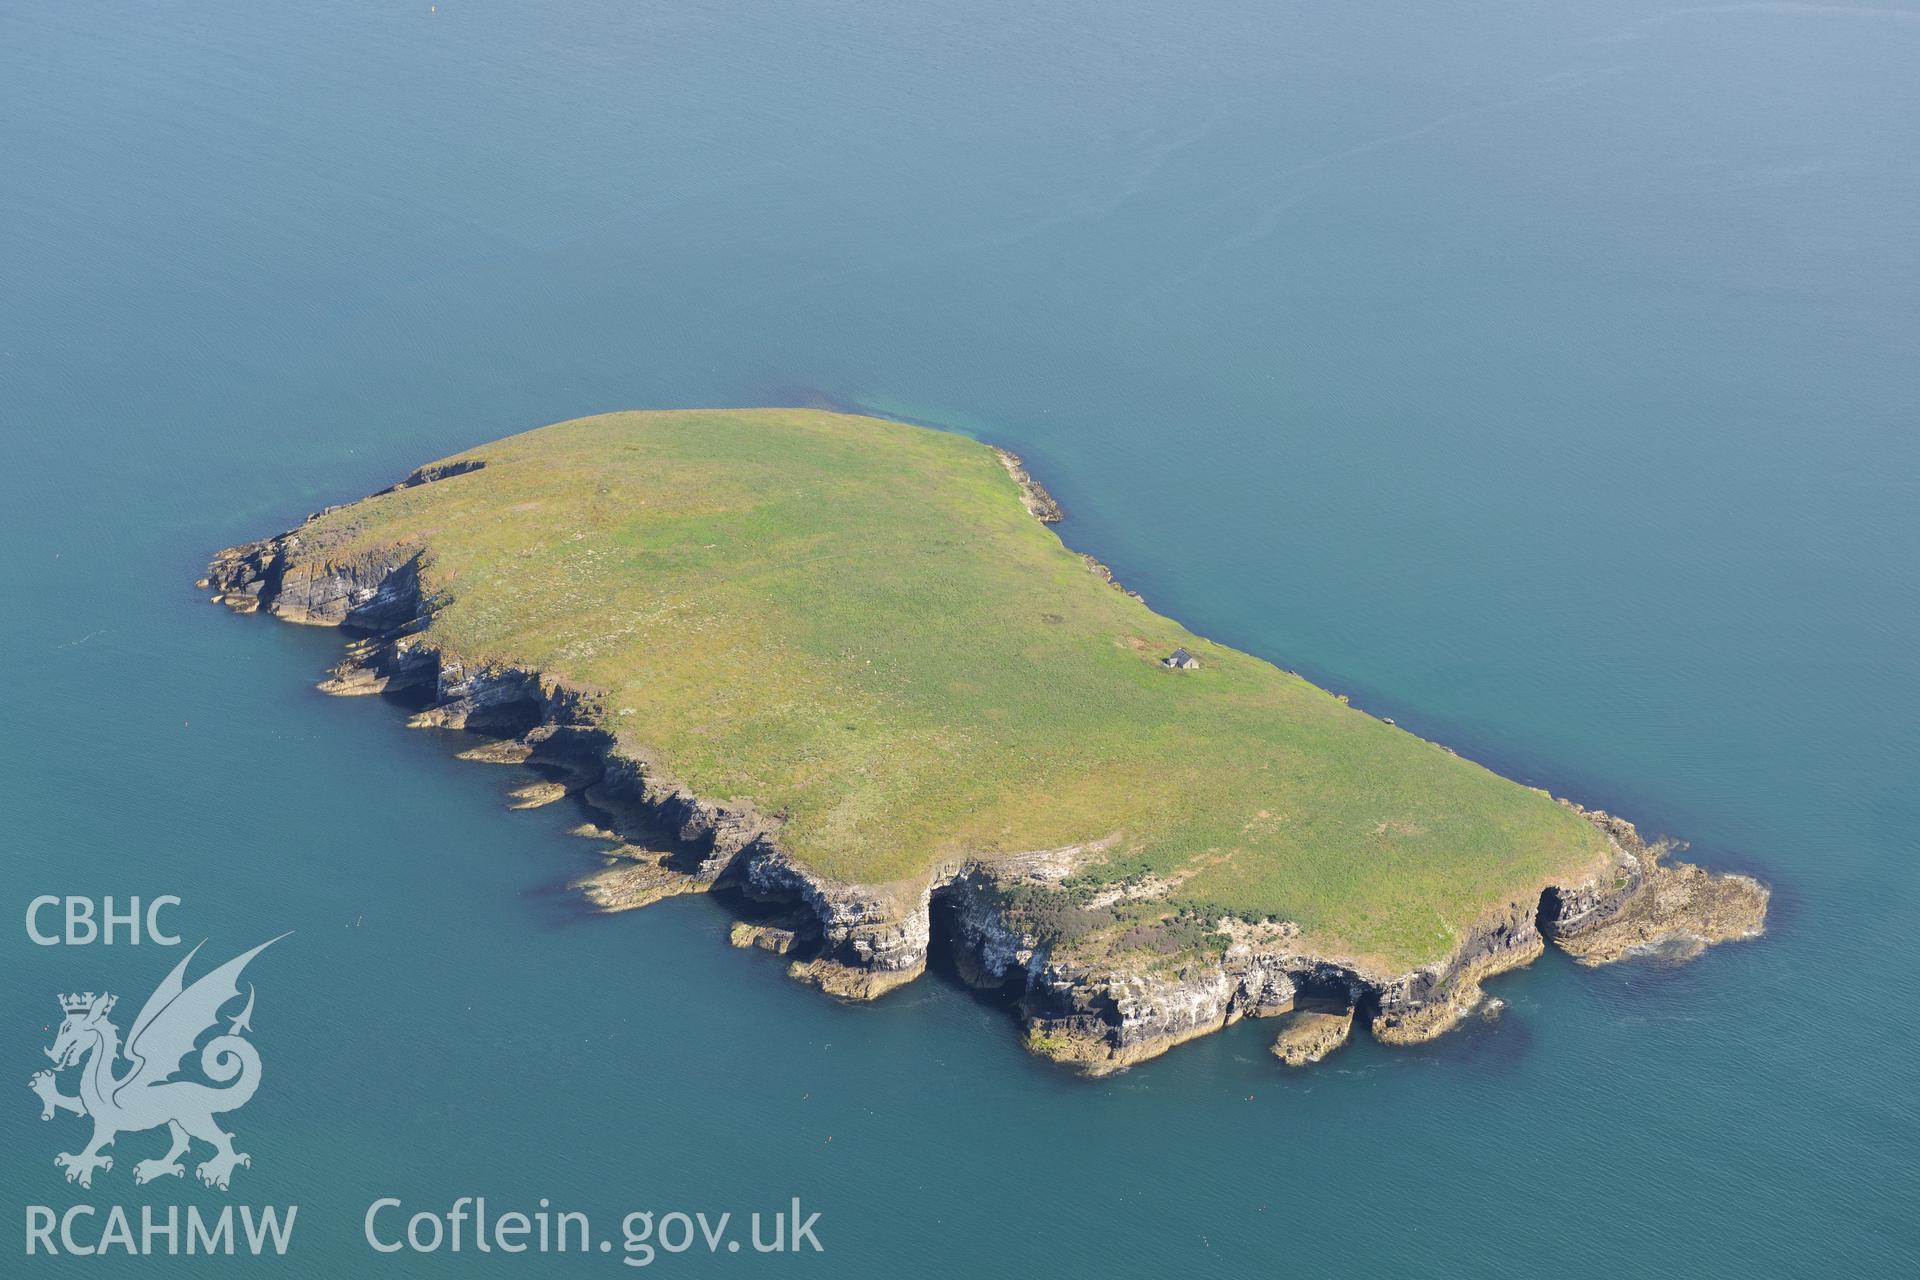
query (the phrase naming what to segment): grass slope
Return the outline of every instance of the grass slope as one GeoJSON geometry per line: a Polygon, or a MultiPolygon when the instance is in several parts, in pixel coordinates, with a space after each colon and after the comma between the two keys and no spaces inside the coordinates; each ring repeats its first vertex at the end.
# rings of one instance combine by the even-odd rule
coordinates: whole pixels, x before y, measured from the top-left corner
{"type": "Polygon", "coordinates": [[[452,654],[536,668],[599,694],[622,740],[704,795],[787,815],[782,844],[825,876],[867,884],[913,879],[949,855],[1019,851],[1120,837],[1094,874],[1103,882],[1147,872],[1179,882],[1169,901],[1201,913],[1292,919],[1315,949],[1401,969],[1443,956],[1477,915],[1603,856],[1599,834],[1545,797],[1364,714],[1268,662],[1210,643],[1104,583],[1023,508],[1016,486],[989,448],[966,437],[880,420],[808,410],[622,413],[544,427],[458,456],[485,459],[485,469],[342,507],[307,531],[339,554],[379,543],[426,546],[428,589],[447,598],[432,629],[452,654]],[[1200,656],[1201,670],[1173,673],[1156,662],[1178,644],[1200,656]]]}

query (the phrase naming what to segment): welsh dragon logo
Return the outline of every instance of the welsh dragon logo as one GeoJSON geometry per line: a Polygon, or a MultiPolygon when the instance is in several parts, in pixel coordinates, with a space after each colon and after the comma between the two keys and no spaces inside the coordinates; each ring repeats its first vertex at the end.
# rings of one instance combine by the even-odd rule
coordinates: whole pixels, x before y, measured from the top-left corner
{"type": "Polygon", "coordinates": [[[202,1036],[219,1025],[221,1009],[240,996],[238,979],[248,963],[279,937],[250,950],[187,985],[184,975],[199,946],[182,959],[142,1006],[123,1047],[118,1028],[109,1018],[118,998],[90,992],[60,996],[64,1018],[47,1054],[55,1069],[37,1072],[28,1083],[43,1102],[42,1121],[62,1110],[93,1118],[93,1137],[83,1150],[54,1157],[67,1179],[87,1189],[96,1170],[111,1171],[114,1160],[103,1152],[119,1134],[167,1126],[172,1146],[162,1158],[137,1161],[133,1169],[136,1184],[185,1173],[181,1161],[195,1138],[214,1147],[213,1155],[196,1167],[198,1179],[210,1186],[227,1190],[235,1166],[252,1164],[213,1118],[242,1108],[256,1092],[262,1071],[258,1051],[243,1035],[249,1030],[255,995],[249,983],[245,1007],[199,1049],[199,1071],[214,1084],[177,1077],[202,1036]],[[78,1095],[60,1093],[56,1073],[82,1063],[78,1095]],[[123,1055],[130,1066],[115,1072],[123,1055]]]}

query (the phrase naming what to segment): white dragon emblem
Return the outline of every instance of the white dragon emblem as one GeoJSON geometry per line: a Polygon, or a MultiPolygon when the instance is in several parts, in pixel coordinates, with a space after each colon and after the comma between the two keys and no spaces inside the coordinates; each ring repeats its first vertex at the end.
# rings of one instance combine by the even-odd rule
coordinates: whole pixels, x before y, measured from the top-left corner
{"type": "Polygon", "coordinates": [[[68,1181],[89,1188],[95,1170],[111,1171],[113,1160],[102,1152],[122,1133],[168,1126],[172,1146],[163,1158],[138,1161],[133,1167],[136,1184],[185,1173],[181,1160],[195,1138],[212,1145],[215,1153],[195,1170],[205,1184],[227,1190],[235,1166],[252,1163],[213,1118],[246,1105],[259,1086],[261,1067],[257,1049],[242,1035],[250,1029],[254,998],[250,984],[244,1009],[199,1050],[200,1071],[216,1085],[176,1078],[202,1035],[219,1024],[221,1008],[239,996],[238,979],[248,962],[279,938],[262,943],[186,986],[183,975],[200,946],[189,952],[150,996],[133,1023],[123,1052],[131,1067],[116,1075],[115,1064],[123,1054],[118,1028],[108,1019],[117,997],[89,992],[59,997],[65,1017],[47,1054],[55,1065],[32,1076],[29,1087],[43,1100],[42,1121],[61,1111],[90,1116],[95,1124],[91,1140],[82,1151],[55,1156],[68,1181]],[[60,1094],[55,1074],[84,1061],[77,1096],[60,1094]]]}

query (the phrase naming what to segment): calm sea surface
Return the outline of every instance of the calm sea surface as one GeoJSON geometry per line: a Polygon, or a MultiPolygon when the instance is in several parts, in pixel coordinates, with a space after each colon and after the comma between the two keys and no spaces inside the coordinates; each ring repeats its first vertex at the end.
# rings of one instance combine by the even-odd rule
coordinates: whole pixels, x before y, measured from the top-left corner
{"type": "MultiPolygon", "coordinates": [[[[626,1210],[819,1211],[823,1256],[661,1255],[667,1272],[865,1276],[1913,1275],[1920,1035],[1920,590],[1920,8],[1792,4],[927,4],[19,3],[0,10],[0,526],[4,541],[0,949],[0,1257],[20,1258],[26,1204],[299,1204],[287,1276],[624,1274],[618,1257],[376,1257],[360,1240],[370,1200],[581,1208],[610,1230],[626,1210]],[[937,421],[1018,449],[1070,510],[1062,535],[1201,632],[1270,657],[1507,773],[1692,840],[1695,857],[1776,885],[1772,933],[1687,966],[1580,971],[1556,955],[1495,984],[1507,1016],[1414,1051],[1357,1044],[1321,1070],[1282,1075],[1255,1023],[1090,1085],[1027,1057],[1006,1014],[932,978],[865,1008],[840,1007],[783,979],[777,959],[727,947],[721,911],[694,899],[611,920],[583,917],[563,885],[593,863],[562,812],[504,813],[512,772],[463,764],[387,706],[314,693],[338,636],[228,616],[190,589],[209,551],[382,486],[422,461],[547,421],[614,408],[822,402],[937,421]],[[131,1134],[88,1194],[51,1165],[83,1132],[73,1116],[42,1125],[26,1088],[63,989],[119,990],[127,1018],[179,951],[31,946],[20,919],[33,894],[180,894],[172,921],[216,960],[292,928],[253,968],[266,1087],[231,1123],[255,1158],[228,1193],[129,1177],[161,1136],[131,1134]]],[[[204,1264],[31,1258],[0,1272],[203,1274],[204,1264]]]]}

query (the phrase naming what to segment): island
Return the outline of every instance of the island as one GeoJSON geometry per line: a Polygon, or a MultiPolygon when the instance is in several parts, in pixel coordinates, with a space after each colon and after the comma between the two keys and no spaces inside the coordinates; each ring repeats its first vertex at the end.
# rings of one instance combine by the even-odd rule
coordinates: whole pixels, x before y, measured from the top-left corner
{"type": "Polygon", "coordinates": [[[1032,1050],[1100,1076],[1247,1017],[1285,1017],[1275,1055],[1297,1065],[1334,1052],[1357,1023],[1385,1043],[1421,1042],[1456,1025],[1481,1002],[1483,980],[1535,960],[1549,941],[1588,964],[1758,935],[1769,896],[1759,881],[1677,863],[1625,820],[1508,780],[1261,659],[1213,642],[1164,616],[1055,534],[1062,511],[1012,454],[958,434],[878,418],[805,409],[623,412],[550,425],[423,466],[386,491],[315,514],[293,531],[219,552],[201,585],[235,611],[347,629],[346,657],[321,688],[404,701],[414,726],[467,731],[465,757],[530,767],[520,806],[574,799],[606,858],[581,887],[609,911],[707,891],[739,905],[733,940],[783,955],[791,974],[843,999],[870,1000],[923,974],[936,947],[966,983],[1006,993],[1032,1050]]]}

